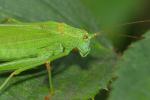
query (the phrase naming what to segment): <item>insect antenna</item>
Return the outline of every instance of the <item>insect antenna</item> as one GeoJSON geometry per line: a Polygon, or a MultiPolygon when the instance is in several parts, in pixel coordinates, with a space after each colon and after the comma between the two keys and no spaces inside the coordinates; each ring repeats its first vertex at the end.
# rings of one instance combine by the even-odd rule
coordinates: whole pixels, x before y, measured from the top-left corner
{"type": "Polygon", "coordinates": [[[99,34],[105,31],[109,30],[113,28],[122,26],[131,24],[140,23],[146,22],[150,22],[150,20],[142,20],[144,21],[139,21],[127,23],[122,24],[111,27],[101,31],[97,33],[93,33],[95,34],[91,36],[93,37],[90,38],[92,38],[99,35],[110,35],[121,36],[135,38],[142,39],[144,37],[137,37],[128,35],[124,35],[114,34],[99,34]]]}

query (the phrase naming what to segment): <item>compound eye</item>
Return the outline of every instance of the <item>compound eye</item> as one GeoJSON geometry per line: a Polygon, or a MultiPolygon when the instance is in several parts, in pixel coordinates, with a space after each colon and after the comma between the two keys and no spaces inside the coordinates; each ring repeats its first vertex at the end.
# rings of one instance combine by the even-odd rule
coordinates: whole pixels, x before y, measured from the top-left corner
{"type": "Polygon", "coordinates": [[[88,30],[84,30],[87,32],[88,32],[88,30]]]}
{"type": "Polygon", "coordinates": [[[84,41],[87,41],[88,40],[88,36],[86,35],[84,35],[83,38],[84,41]]]}

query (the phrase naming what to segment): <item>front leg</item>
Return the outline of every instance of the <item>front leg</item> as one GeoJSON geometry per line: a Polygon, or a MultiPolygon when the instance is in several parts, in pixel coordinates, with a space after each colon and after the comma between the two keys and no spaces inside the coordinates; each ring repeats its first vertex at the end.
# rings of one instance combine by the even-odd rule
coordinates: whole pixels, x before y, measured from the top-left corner
{"type": "Polygon", "coordinates": [[[47,60],[46,65],[48,71],[49,77],[50,89],[50,93],[48,97],[43,97],[46,99],[44,100],[49,100],[53,95],[53,89],[52,82],[51,75],[50,62],[58,58],[65,56],[69,54],[70,50],[66,50],[68,51],[65,51],[59,54],[55,55],[49,58],[51,59],[47,60]]]}

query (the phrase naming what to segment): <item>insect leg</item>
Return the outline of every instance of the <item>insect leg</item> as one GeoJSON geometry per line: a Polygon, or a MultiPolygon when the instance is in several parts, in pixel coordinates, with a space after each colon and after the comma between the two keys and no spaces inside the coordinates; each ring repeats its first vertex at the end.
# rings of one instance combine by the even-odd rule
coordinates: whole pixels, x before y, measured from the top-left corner
{"type": "Polygon", "coordinates": [[[50,62],[51,61],[47,60],[46,65],[48,71],[49,77],[50,89],[50,95],[47,97],[45,97],[44,96],[45,100],[49,100],[53,95],[53,87],[52,82],[51,75],[50,62]]]}
{"type": "Polygon", "coordinates": [[[51,59],[47,60],[46,65],[48,72],[49,76],[50,90],[50,94],[47,98],[45,95],[45,98],[44,96],[45,100],[49,100],[53,95],[53,89],[51,76],[50,63],[52,61],[56,59],[64,56],[69,54],[70,50],[66,50],[63,52],[58,54],[51,57],[49,58],[51,59]]]}
{"type": "Polygon", "coordinates": [[[1,22],[0,23],[1,24],[8,22],[17,23],[23,23],[15,19],[11,18],[7,18],[1,22]]]}
{"type": "Polygon", "coordinates": [[[11,74],[1,86],[0,89],[1,90],[6,84],[13,76],[18,74],[21,73],[21,72],[32,68],[42,64],[45,63],[46,59],[42,58],[27,58],[29,59],[20,60],[12,62],[10,62],[2,64],[2,66],[8,65],[9,67],[9,65],[13,66],[17,65],[15,66],[18,66],[18,69],[11,74]],[[27,66],[22,66],[22,65],[26,65],[27,66]]]}

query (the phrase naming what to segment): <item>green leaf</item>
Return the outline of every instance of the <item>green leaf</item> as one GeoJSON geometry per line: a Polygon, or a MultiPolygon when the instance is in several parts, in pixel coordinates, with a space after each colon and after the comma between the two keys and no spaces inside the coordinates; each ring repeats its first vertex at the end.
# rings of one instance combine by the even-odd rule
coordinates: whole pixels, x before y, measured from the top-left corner
{"type": "MultiPolygon", "coordinates": [[[[78,53],[72,51],[68,56],[61,58],[56,60],[51,63],[52,71],[52,79],[54,90],[54,94],[51,100],[86,100],[90,98],[94,98],[94,96],[98,93],[100,89],[106,89],[109,82],[114,71],[114,66],[117,61],[117,56],[112,51],[112,46],[110,42],[106,38],[101,36],[102,37],[97,37],[91,41],[91,52],[86,58],[82,58],[78,53]]],[[[11,17],[23,22],[29,23],[32,22],[55,21],[59,22],[63,22],[67,24],[75,27],[89,30],[89,32],[95,32],[100,31],[99,27],[95,23],[94,21],[84,8],[75,0],[63,0],[63,2],[59,0],[0,0],[0,20],[3,20],[9,17],[11,17]]],[[[13,77],[0,92],[0,100],[42,100],[44,96],[48,96],[50,91],[49,88],[48,74],[45,65],[42,65],[26,71],[25,71],[20,74],[13,77]]],[[[2,84],[12,72],[12,70],[7,71],[0,71],[0,84],[2,84]]]]}
{"type": "Polygon", "coordinates": [[[149,94],[150,88],[150,69],[149,65],[150,53],[150,45],[149,47],[150,41],[150,31],[144,36],[146,36],[145,38],[136,43],[132,44],[130,49],[126,51],[122,58],[122,60],[118,65],[119,67],[116,73],[117,78],[112,85],[113,91],[112,89],[111,94],[109,100],[150,100],[150,92],[149,94]]]}

